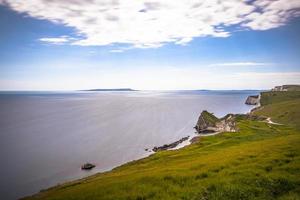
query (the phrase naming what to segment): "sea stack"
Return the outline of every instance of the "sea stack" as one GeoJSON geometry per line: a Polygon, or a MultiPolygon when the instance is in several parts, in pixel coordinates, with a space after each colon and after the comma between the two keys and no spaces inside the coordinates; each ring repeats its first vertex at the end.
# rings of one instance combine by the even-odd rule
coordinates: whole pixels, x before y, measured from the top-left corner
{"type": "Polygon", "coordinates": [[[260,95],[251,95],[253,96],[248,96],[248,98],[246,100],[245,104],[250,105],[259,105],[260,101],[260,95]]]}

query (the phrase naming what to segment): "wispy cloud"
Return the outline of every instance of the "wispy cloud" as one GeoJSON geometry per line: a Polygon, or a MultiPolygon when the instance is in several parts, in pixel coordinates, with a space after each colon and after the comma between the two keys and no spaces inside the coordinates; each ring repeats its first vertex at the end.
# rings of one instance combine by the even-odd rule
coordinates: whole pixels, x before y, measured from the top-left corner
{"type": "MultiPolygon", "coordinates": [[[[230,0],[222,1],[212,0],[208,1],[190,0],[167,0],[161,1],[155,0],[151,1],[145,0],[134,1],[130,0],[91,0],[87,1],[71,0],[67,1],[57,0],[1,0],[0,4],[7,6],[16,11],[26,13],[30,16],[36,18],[49,20],[56,23],[60,23],[66,26],[73,27],[84,37],[77,40],[70,41],[71,44],[80,45],[94,45],[129,44],[136,48],[157,48],[162,46],[167,43],[174,43],[180,45],[185,45],[194,39],[192,38],[209,36],[216,37],[229,37],[232,33],[226,28],[235,26],[244,30],[266,30],[285,25],[291,17],[299,16],[300,0],[255,0],[251,1],[247,0],[230,0]]],[[[63,38],[45,38],[42,40],[57,44],[70,42],[63,38]]]]}
{"type": "Polygon", "coordinates": [[[215,67],[228,66],[238,66],[236,67],[242,66],[240,67],[245,66],[263,66],[272,65],[272,63],[268,63],[254,62],[232,62],[228,63],[220,63],[210,64],[209,66],[215,67]]]}
{"type": "Polygon", "coordinates": [[[120,49],[113,49],[109,51],[112,53],[121,53],[125,51],[126,50],[120,49]]]}
{"type": "Polygon", "coordinates": [[[71,42],[77,39],[67,36],[61,36],[59,37],[50,37],[40,38],[39,41],[47,43],[58,44],[66,44],[71,42]]]}

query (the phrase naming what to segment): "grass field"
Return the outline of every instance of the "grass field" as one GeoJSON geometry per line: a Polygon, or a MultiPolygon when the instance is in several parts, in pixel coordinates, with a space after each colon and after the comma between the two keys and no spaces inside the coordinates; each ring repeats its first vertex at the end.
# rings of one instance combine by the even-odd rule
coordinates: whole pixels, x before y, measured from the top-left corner
{"type": "Polygon", "coordinates": [[[299,117],[299,97],[295,95],[291,98],[280,97],[279,101],[277,95],[269,97],[266,101],[264,95],[270,95],[265,93],[262,97],[265,101],[263,109],[255,111],[259,114],[269,116],[274,120],[286,125],[276,125],[263,122],[239,119],[238,123],[239,133],[224,133],[209,137],[201,138],[199,142],[178,150],[158,152],[146,158],[123,165],[109,172],[97,174],[88,178],[64,184],[44,191],[28,199],[112,199],[128,200],[163,199],[181,199],[208,200],[220,199],[224,200],[245,199],[270,199],[293,200],[300,199],[300,144],[299,117]]]}

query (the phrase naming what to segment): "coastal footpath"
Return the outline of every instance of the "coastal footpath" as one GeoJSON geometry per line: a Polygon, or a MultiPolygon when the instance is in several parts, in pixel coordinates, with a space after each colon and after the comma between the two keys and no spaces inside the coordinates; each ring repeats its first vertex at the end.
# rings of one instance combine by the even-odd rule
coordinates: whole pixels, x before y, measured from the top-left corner
{"type": "MultiPolygon", "coordinates": [[[[115,199],[126,200],[162,199],[166,200],[173,199],[220,199],[224,200],[245,199],[278,199],[282,200],[295,199],[300,199],[300,91],[295,90],[291,91],[285,90],[283,91],[269,91],[260,93],[260,107],[255,108],[249,115],[234,115],[234,131],[226,131],[210,137],[202,137],[192,144],[181,149],[170,151],[159,151],[146,158],[125,164],[105,173],[100,173],[84,179],[63,184],[43,191],[26,199],[51,199],[55,200],[72,199],[115,199]],[[270,123],[264,119],[269,119],[275,123],[270,123]]],[[[196,127],[201,132],[208,128],[209,131],[224,119],[215,119],[206,111],[203,116],[214,119],[210,123],[197,122],[196,127]]]]}

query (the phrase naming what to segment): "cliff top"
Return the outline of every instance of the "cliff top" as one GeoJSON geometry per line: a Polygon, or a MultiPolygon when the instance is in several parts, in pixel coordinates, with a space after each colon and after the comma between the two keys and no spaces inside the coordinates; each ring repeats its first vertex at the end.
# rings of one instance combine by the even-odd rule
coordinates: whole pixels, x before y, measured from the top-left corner
{"type": "Polygon", "coordinates": [[[212,126],[216,124],[216,122],[221,121],[215,116],[214,115],[214,114],[209,112],[205,110],[201,112],[200,118],[201,116],[203,120],[210,125],[212,125],[212,126]]]}
{"type": "Polygon", "coordinates": [[[280,86],[276,86],[271,90],[274,91],[300,91],[300,85],[284,85],[280,86]]]}

